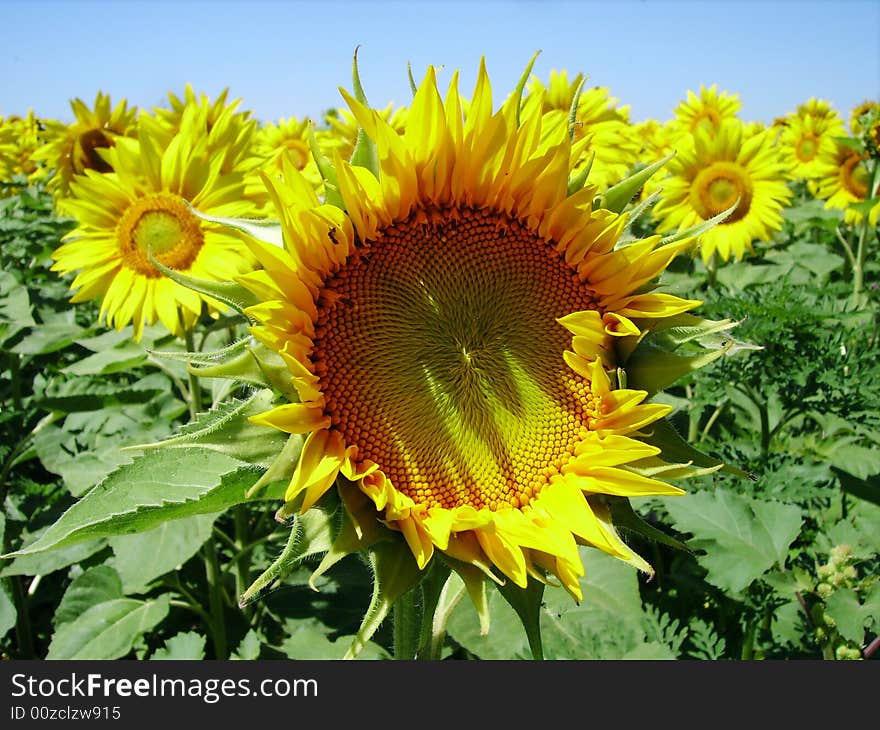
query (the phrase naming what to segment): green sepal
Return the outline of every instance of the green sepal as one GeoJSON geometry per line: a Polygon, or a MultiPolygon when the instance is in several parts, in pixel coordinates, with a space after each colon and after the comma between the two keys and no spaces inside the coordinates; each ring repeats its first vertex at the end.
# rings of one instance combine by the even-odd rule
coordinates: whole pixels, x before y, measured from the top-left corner
{"type": "Polygon", "coordinates": [[[732,339],[727,346],[690,355],[680,355],[670,352],[646,339],[642,341],[626,361],[625,367],[629,385],[639,390],[645,390],[650,395],[656,394],[688,374],[727,354],[734,344],[732,339]]]}
{"type": "Polygon", "coordinates": [[[582,88],[586,80],[585,77],[581,77],[574,91],[568,117],[568,136],[571,143],[573,143],[575,139],[575,127],[577,123],[577,115],[582,88]]]}
{"type": "Polygon", "coordinates": [[[182,361],[199,365],[208,365],[237,355],[243,351],[251,340],[251,338],[245,337],[225,347],[215,351],[206,352],[186,351],[167,351],[147,349],[147,354],[163,359],[182,361]]]}
{"type": "Polygon", "coordinates": [[[701,452],[684,439],[665,417],[650,424],[648,435],[640,436],[640,440],[661,449],[661,456],[666,461],[679,464],[688,463],[707,468],[720,466],[723,471],[754,480],[754,476],[740,469],[701,452]]]}
{"type": "Polygon", "coordinates": [[[195,365],[188,363],[188,370],[194,375],[201,377],[230,379],[257,385],[263,387],[272,387],[282,393],[292,402],[297,402],[299,399],[288,368],[280,356],[260,342],[251,340],[243,351],[221,362],[201,362],[195,365]]]}
{"type": "Polygon", "coordinates": [[[278,221],[241,218],[236,218],[212,216],[202,213],[190,206],[191,212],[197,217],[208,222],[216,223],[242,232],[259,241],[283,248],[283,238],[282,227],[278,221]]]}
{"type": "Polygon", "coordinates": [[[646,198],[640,202],[629,212],[626,226],[627,232],[633,227],[634,223],[643,217],[646,213],[661,197],[661,190],[655,190],[646,198]]]}
{"type": "Polygon", "coordinates": [[[543,660],[543,647],[540,626],[540,615],[545,584],[535,579],[530,576],[526,588],[522,588],[508,581],[497,588],[504,599],[516,612],[525,630],[532,655],[535,660],[543,660]]]}
{"type": "Polygon", "coordinates": [[[316,137],[312,128],[309,128],[308,139],[310,150],[323,180],[324,186],[324,200],[325,204],[332,205],[340,209],[344,209],[344,202],[339,191],[338,177],[336,170],[321,149],[316,137]]]}
{"type": "Polygon", "coordinates": [[[519,127],[521,122],[521,114],[523,93],[527,82],[537,58],[542,51],[538,50],[533,54],[523,72],[508,102],[516,104],[516,126],[519,127]]]}
{"type": "Polygon", "coordinates": [[[739,204],[738,198],[731,207],[711,218],[693,227],[684,230],[680,230],[661,239],[661,245],[679,241],[689,238],[695,238],[710,230],[723,221],[733,213],[739,204]]]}
{"type": "MultiPolygon", "coordinates": [[[[359,126],[356,140],[350,160],[351,164],[369,169],[378,180],[380,176],[377,149],[374,141],[370,139],[363,128],[359,126]]],[[[368,102],[360,79],[357,60],[357,47],[353,55],[352,72],[352,79],[354,96],[358,102],[369,108],[368,102]]]]}
{"type": "Polygon", "coordinates": [[[411,90],[413,97],[415,97],[418,91],[418,87],[413,74],[411,62],[407,62],[407,71],[408,79],[411,90]]]}
{"type": "Polygon", "coordinates": [[[621,213],[647,181],[652,176],[672,159],[675,153],[671,153],[658,161],[636,172],[605,191],[599,198],[598,207],[617,213],[621,213]]]}
{"type": "Polygon", "coordinates": [[[579,170],[571,175],[568,182],[567,193],[568,197],[579,191],[585,186],[595,158],[595,152],[593,152],[583,167],[579,170]]]}
{"type": "Polygon", "coordinates": [[[304,437],[300,434],[291,434],[278,454],[261,477],[246,491],[246,496],[249,500],[254,497],[271,483],[281,480],[289,482],[292,476],[301,453],[304,441],[304,437]]]}
{"type": "Polygon", "coordinates": [[[358,631],[344,658],[353,659],[358,655],[390,612],[396,600],[408,592],[419,583],[423,576],[411,552],[401,538],[392,542],[381,541],[367,549],[367,557],[374,576],[373,596],[358,631]]]}
{"type": "MultiPolygon", "coordinates": [[[[480,625],[480,633],[483,637],[488,634],[491,626],[487,587],[487,571],[473,565],[456,560],[445,554],[441,554],[441,559],[448,564],[451,568],[461,579],[478,616],[480,625]]],[[[488,574],[492,580],[500,585],[503,583],[490,570],[488,574]]]]}
{"type": "Polygon", "coordinates": [[[336,510],[327,511],[314,507],[304,514],[298,515],[293,525],[286,545],[280,556],[261,574],[239,598],[239,607],[243,609],[268,591],[277,588],[286,577],[308,556],[317,554],[329,549],[336,526],[336,510]]]}
{"type": "Polygon", "coordinates": [[[651,525],[634,511],[628,498],[605,495],[604,500],[609,507],[614,525],[619,528],[636,533],[649,540],[658,543],[683,551],[689,554],[693,554],[691,550],[683,543],[651,525]]]}
{"type": "Polygon", "coordinates": [[[696,466],[691,463],[670,463],[657,457],[650,457],[627,463],[625,469],[650,478],[659,478],[666,480],[704,476],[715,472],[721,469],[723,464],[702,467],[696,466]]]}
{"type": "Polygon", "coordinates": [[[227,305],[240,314],[246,317],[245,309],[258,303],[258,298],[242,285],[232,282],[210,281],[189,276],[163,265],[148,250],[148,258],[153,266],[168,278],[187,288],[210,297],[227,305]]]}
{"type": "Polygon", "coordinates": [[[318,590],[316,583],[317,579],[333,566],[348,555],[366,550],[378,542],[385,540],[395,540],[395,534],[380,522],[373,503],[359,489],[355,484],[340,476],[337,482],[337,491],[344,508],[341,512],[341,517],[339,530],[324,557],[309,579],[309,585],[314,590],[318,590]]]}

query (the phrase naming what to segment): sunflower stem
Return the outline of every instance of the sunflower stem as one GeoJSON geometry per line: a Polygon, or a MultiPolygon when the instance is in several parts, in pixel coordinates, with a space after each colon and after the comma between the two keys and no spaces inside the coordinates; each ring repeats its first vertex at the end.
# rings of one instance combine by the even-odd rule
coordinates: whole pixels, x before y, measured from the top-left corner
{"type": "Polygon", "coordinates": [[[464,595],[465,591],[464,583],[459,582],[454,586],[451,578],[447,578],[441,591],[431,626],[431,635],[427,650],[426,658],[432,660],[440,660],[442,649],[446,634],[446,626],[453,611],[464,595]]]}
{"type": "MultiPolygon", "coordinates": [[[[199,412],[202,410],[202,402],[200,385],[198,376],[188,368],[189,394],[189,403],[191,419],[194,420],[199,412]]],[[[182,312],[178,310],[179,315],[183,329],[186,348],[188,352],[195,352],[194,337],[191,329],[185,327],[183,320],[182,312]]]]}
{"type": "Polygon", "coordinates": [[[715,288],[717,284],[717,263],[718,265],[716,254],[713,252],[712,256],[706,264],[707,277],[706,279],[707,287],[711,289],[715,288]]]}
{"type": "Polygon", "coordinates": [[[422,593],[421,585],[417,585],[397,599],[393,606],[393,655],[395,660],[410,660],[415,658],[419,648],[419,642],[421,635],[421,626],[423,618],[421,605],[422,593]]]}
{"type": "MultiPolygon", "coordinates": [[[[245,551],[249,536],[247,514],[243,505],[237,505],[234,510],[235,540],[235,557],[234,561],[236,572],[236,597],[244,594],[250,584],[250,568],[248,555],[245,551]]],[[[245,618],[250,618],[252,611],[249,607],[244,607],[245,618]]]]}
{"type": "Polygon", "coordinates": [[[206,569],[206,573],[209,590],[209,602],[211,622],[211,634],[216,659],[227,659],[227,651],[226,632],[221,589],[221,575],[216,547],[210,538],[202,548],[206,569]]]}

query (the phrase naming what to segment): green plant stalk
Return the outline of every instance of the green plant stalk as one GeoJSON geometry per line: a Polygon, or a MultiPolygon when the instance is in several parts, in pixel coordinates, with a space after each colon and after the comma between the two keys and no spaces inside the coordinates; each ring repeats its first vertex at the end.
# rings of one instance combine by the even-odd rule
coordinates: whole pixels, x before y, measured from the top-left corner
{"type": "MultiPolygon", "coordinates": [[[[866,251],[866,244],[870,228],[867,211],[863,218],[853,265],[853,285],[852,300],[854,307],[861,309],[866,305],[866,299],[863,294],[864,286],[864,266],[866,251]]],[[[871,167],[869,174],[868,194],[866,196],[866,200],[874,196],[877,192],[878,180],[878,166],[875,162],[871,167]]]]}
{"type": "MultiPolygon", "coordinates": [[[[250,568],[248,554],[244,551],[249,539],[247,515],[244,505],[239,505],[234,508],[235,554],[234,560],[236,575],[236,597],[241,597],[250,585],[250,568]]],[[[244,607],[244,615],[250,620],[253,611],[248,607],[244,607]]]]}
{"type": "Polygon", "coordinates": [[[216,547],[213,542],[209,539],[202,548],[206,569],[206,573],[209,591],[209,608],[210,612],[215,659],[228,659],[225,621],[224,617],[220,567],[216,547]]]}
{"type": "MultiPolygon", "coordinates": [[[[189,402],[191,418],[194,419],[202,409],[202,400],[199,380],[197,375],[188,370],[189,392],[189,402]]],[[[194,340],[192,331],[189,329],[184,329],[186,347],[189,352],[195,352],[194,340]]]]}
{"type": "Polygon", "coordinates": [[[693,389],[691,385],[685,385],[685,395],[689,403],[688,412],[688,442],[693,443],[696,439],[699,429],[699,421],[700,415],[693,406],[693,389]]]}
{"type": "Polygon", "coordinates": [[[454,588],[451,581],[447,580],[442,588],[430,627],[431,634],[426,646],[423,647],[425,651],[425,658],[431,660],[440,660],[442,649],[446,634],[446,627],[453,611],[464,595],[465,587],[462,582],[454,588]]]}
{"type": "Polygon", "coordinates": [[[421,634],[421,626],[423,618],[421,606],[422,591],[420,586],[416,586],[396,600],[393,607],[393,659],[398,660],[409,660],[414,659],[418,651],[421,634]]]}
{"type": "Polygon", "coordinates": [[[22,576],[13,576],[8,579],[12,592],[13,601],[17,611],[15,628],[19,659],[31,659],[35,658],[27,595],[22,584],[22,576]]]}

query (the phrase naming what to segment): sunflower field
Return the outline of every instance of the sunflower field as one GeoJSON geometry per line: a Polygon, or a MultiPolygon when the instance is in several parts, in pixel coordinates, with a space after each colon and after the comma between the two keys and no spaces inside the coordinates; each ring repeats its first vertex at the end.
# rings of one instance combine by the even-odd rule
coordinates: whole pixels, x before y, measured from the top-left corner
{"type": "Polygon", "coordinates": [[[515,89],[493,89],[484,63],[472,90],[459,90],[458,74],[431,68],[412,85],[410,106],[371,107],[354,59],[351,87],[322,119],[257,120],[242,99],[212,98],[189,86],[159,107],[143,110],[104,95],[71,101],[72,123],[29,116],[0,118],[0,541],[0,655],[10,659],[869,659],[880,654],[880,263],[880,101],[845,110],[813,97],[766,124],[741,119],[739,94],[713,87],[682,91],[671,119],[636,121],[611,91],[564,70],[539,78],[530,61],[515,89]]]}

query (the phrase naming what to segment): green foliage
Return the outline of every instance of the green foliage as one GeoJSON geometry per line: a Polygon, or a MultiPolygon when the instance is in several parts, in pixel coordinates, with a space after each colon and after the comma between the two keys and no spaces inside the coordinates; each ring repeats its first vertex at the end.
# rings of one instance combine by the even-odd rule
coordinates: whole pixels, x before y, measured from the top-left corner
{"type": "MultiPolygon", "coordinates": [[[[645,387],[675,410],[645,435],[675,463],[688,495],[609,503],[622,535],[657,571],[651,580],[598,550],[583,548],[582,602],[576,603],[561,587],[530,582],[530,591],[487,584],[488,635],[458,576],[433,568],[425,578],[399,541],[378,543],[359,536],[332,498],[285,526],[273,521],[303,441],[250,423],[247,418],[272,407],[278,393],[293,397],[283,363],[247,336],[245,317],[201,318],[196,352],[157,327],[147,327],[141,344],[100,324],[96,306],[68,304],[67,283],[49,271],[51,253],[72,222],[55,216],[49,197],[40,189],[18,188],[0,202],[0,490],[4,509],[0,516],[0,653],[4,658],[277,659],[343,658],[383,659],[424,650],[426,638],[406,623],[437,612],[450,616],[435,652],[442,659],[620,659],[859,658],[880,632],[880,448],[880,347],[877,326],[877,256],[866,258],[864,298],[852,297],[852,260],[841,241],[853,240],[839,213],[807,198],[786,209],[784,228],[773,242],[759,242],[755,257],[718,266],[714,280],[697,259],[678,258],[663,277],[675,293],[706,301],[695,316],[681,315],[668,327],[650,331],[624,364],[632,387],[645,387]],[[412,599],[409,618],[393,606],[400,595],[412,599]],[[194,387],[206,406],[191,419],[194,387]]],[[[240,309],[250,301],[239,288],[214,289],[240,309]]],[[[633,194],[639,177],[610,194],[621,207],[633,194]]],[[[637,223],[639,235],[651,232],[647,213],[637,223]]],[[[368,158],[372,151],[362,141],[357,154],[368,158]]]]}

